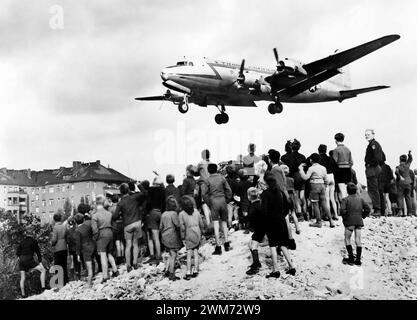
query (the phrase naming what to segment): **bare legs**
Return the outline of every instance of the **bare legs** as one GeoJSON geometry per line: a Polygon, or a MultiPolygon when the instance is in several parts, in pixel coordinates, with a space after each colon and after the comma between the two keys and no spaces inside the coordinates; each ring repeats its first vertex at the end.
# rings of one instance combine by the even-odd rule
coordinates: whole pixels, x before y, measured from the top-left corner
{"type": "MultiPolygon", "coordinates": [[[[41,286],[44,290],[46,284],[45,282],[46,274],[46,270],[41,263],[32,270],[36,270],[40,272],[40,278],[41,286]]],[[[20,287],[22,296],[25,296],[25,288],[26,272],[24,271],[20,271],[21,278],[20,281],[20,287]]]]}
{"type": "Polygon", "coordinates": [[[152,239],[154,243],[155,249],[155,258],[157,259],[161,259],[161,248],[160,244],[159,235],[160,231],[155,229],[155,231],[153,228],[152,233],[152,239]]]}
{"type": "Polygon", "coordinates": [[[117,267],[113,256],[109,253],[109,254],[105,252],[99,252],[99,253],[101,260],[102,267],[103,273],[103,279],[108,279],[109,275],[108,274],[108,262],[110,262],[113,272],[117,272],[117,267]]]}

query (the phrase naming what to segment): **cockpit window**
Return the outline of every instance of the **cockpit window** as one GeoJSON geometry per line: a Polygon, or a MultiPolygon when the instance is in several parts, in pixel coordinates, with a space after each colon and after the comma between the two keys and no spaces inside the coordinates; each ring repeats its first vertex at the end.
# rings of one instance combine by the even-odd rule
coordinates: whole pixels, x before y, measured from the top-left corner
{"type": "Polygon", "coordinates": [[[177,62],[176,66],[193,66],[193,63],[188,61],[179,61],[181,62],[177,62]]]}

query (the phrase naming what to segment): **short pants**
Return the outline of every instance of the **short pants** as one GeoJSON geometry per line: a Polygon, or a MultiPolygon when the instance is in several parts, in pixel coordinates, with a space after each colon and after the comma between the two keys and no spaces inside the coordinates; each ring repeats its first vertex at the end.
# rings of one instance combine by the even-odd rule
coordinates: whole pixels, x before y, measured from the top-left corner
{"type": "Polygon", "coordinates": [[[123,221],[117,221],[113,223],[113,240],[116,241],[121,241],[123,240],[124,232],[124,228],[123,221]]]}
{"type": "Polygon", "coordinates": [[[112,253],[114,249],[112,236],[110,237],[99,237],[99,238],[96,243],[97,247],[97,252],[99,253],[104,252],[108,253],[112,253]]]}
{"type": "Polygon", "coordinates": [[[19,263],[19,270],[27,272],[36,267],[40,264],[38,263],[36,263],[33,256],[27,255],[23,255],[25,256],[20,256],[19,263]]]}
{"type": "Polygon", "coordinates": [[[228,211],[227,204],[225,198],[221,197],[217,197],[219,198],[213,198],[210,200],[211,204],[210,208],[211,212],[211,217],[213,221],[219,221],[219,220],[227,222],[228,220],[228,211]]]}
{"type": "Polygon", "coordinates": [[[310,192],[309,196],[311,201],[313,202],[324,201],[326,200],[326,189],[324,184],[322,183],[311,183],[310,186],[310,192]]]}
{"type": "Polygon", "coordinates": [[[352,173],[351,168],[337,168],[334,173],[335,181],[338,185],[340,183],[344,183],[346,184],[352,181],[352,173]]]}
{"type": "Polygon", "coordinates": [[[152,209],[147,218],[146,228],[149,230],[159,230],[160,227],[161,213],[160,209],[152,209]]]}
{"type": "Polygon", "coordinates": [[[124,227],[124,234],[125,240],[131,240],[133,241],[138,239],[142,237],[142,224],[141,220],[139,220],[135,222],[128,225],[124,227]]]}
{"type": "Polygon", "coordinates": [[[350,231],[354,231],[356,229],[360,230],[360,229],[364,228],[361,226],[346,226],[344,227],[350,231]]]}

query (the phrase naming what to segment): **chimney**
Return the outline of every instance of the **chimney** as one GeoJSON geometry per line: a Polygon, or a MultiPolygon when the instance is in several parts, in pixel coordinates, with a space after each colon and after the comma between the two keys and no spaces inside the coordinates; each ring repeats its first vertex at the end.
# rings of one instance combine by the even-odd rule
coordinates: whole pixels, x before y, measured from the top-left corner
{"type": "Polygon", "coordinates": [[[82,162],[80,161],[73,161],[73,169],[77,169],[81,167],[82,162]]]}
{"type": "Polygon", "coordinates": [[[101,161],[100,163],[100,160],[96,160],[96,164],[99,165],[100,165],[101,161]]]}

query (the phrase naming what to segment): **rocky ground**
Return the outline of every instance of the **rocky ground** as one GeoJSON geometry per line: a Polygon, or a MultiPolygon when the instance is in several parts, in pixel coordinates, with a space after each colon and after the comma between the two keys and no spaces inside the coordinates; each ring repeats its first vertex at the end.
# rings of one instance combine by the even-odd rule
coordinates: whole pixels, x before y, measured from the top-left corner
{"type": "MultiPolygon", "coordinates": [[[[344,227],[339,219],[336,228],[330,229],[327,224],[321,229],[309,227],[307,222],[301,222],[301,235],[295,235],[297,250],[291,252],[297,271],[295,276],[287,276],[284,271],[280,279],[268,279],[264,276],[270,272],[271,266],[269,248],[265,243],[260,249],[260,258],[263,265],[258,275],[248,277],[245,273],[251,260],[247,245],[251,237],[238,230],[231,234],[232,250],[219,256],[212,256],[213,245],[210,241],[201,246],[200,253],[202,260],[199,276],[188,281],[183,279],[173,282],[163,276],[164,265],[154,266],[145,265],[127,274],[125,266],[121,266],[120,275],[104,284],[100,284],[101,277],[97,276],[90,290],[84,282],[78,281],[71,282],[60,290],[47,290],[43,294],[28,298],[37,300],[72,299],[203,299],[344,299],[417,299],[417,248],[416,244],[417,226],[417,217],[366,218],[363,233],[363,263],[361,267],[344,265],[340,262],[346,254],[344,243],[344,227]]],[[[181,267],[175,271],[181,278],[185,275],[185,252],[181,252],[181,267]]],[[[280,258],[281,271],[285,270],[287,266],[284,260],[280,258]]]]}

